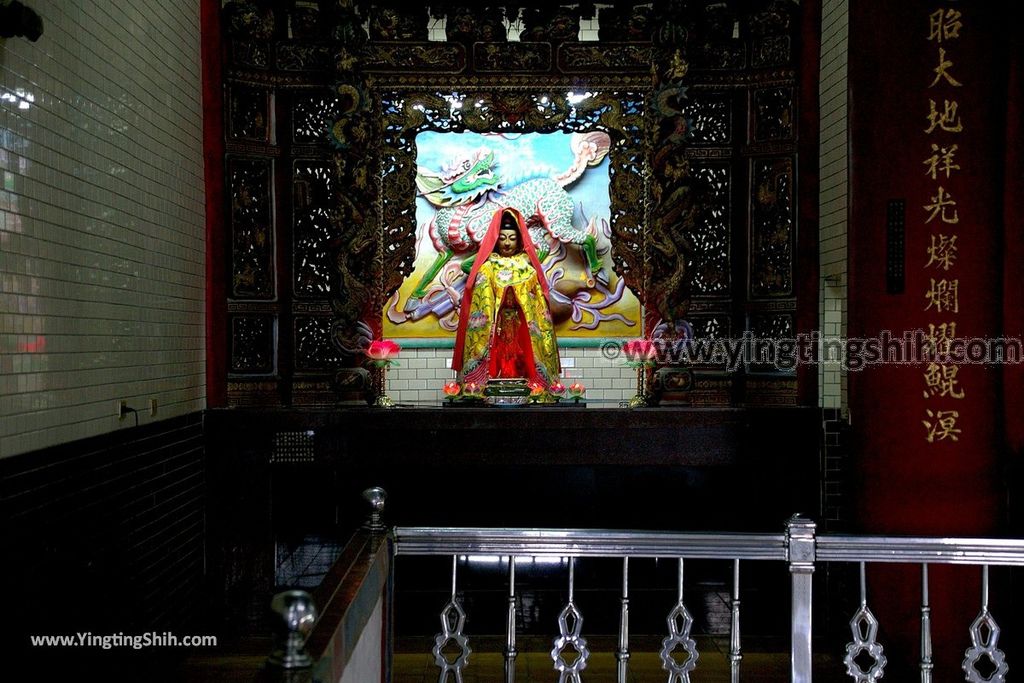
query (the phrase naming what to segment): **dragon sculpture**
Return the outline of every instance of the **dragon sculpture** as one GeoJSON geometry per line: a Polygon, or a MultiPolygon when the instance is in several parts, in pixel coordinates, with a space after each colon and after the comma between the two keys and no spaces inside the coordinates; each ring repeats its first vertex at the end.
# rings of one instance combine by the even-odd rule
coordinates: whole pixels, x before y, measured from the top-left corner
{"type": "MultiPolygon", "coordinates": [[[[418,168],[416,182],[419,194],[438,209],[427,228],[438,257],[419,281],[403,308],[408,314],[417,311],[432,281],[454,256],[468,257],[474,254],[494,212],[502,207],[514,207],[527,217],[527,227],[539,258],[543,262],[555,242],[578,245],[585,253],[589,288],[597,282],[607,285],[610,280],[597,253],[596,227],[593,219],[584,227],[573,226],[574,201],[565,188],[579,179],[588,168],[598,165],[608,154],[611,142],[608,133],[596,131],[573,135],[570,144],[575,159],[569,168],[557,174],[540,167],[517,178],[503,178],[496,174],[495,155],[485,147],[437,172],[418,168]]],[[[472,264],[472,258],[464,258],[463,265],[467,267],[472,264]]]]}

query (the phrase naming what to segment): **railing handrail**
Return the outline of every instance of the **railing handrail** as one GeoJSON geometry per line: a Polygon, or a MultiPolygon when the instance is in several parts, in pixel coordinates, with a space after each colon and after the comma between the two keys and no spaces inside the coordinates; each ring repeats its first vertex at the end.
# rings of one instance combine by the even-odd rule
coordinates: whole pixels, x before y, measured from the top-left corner
{"type": "MultiPolygon", "coordinates": [[[[390,634],[391,592],[393,553],[380,517],[386,495],[382,489],[372,488],[364,491],[363,496],[371,506],[371,513],[366,523],[352,535],[312,596],[304,591],[292,590],[277,594],[271,604],[279,619],[274,650],[258,680],[262,683],[322,681],[340,681],[347,665],[363,642],[362,634],[373,622],[390,634]]],[[[391,640],[389,636],[385,641],[377,640],[380,657],[381,682],[390,680],[391,640]]],[[[373,666],[365,655],[355,656],[362,666],[373,666]]]]}
{"type": "MultiPolygon", "coordinates": [[[[670,558],[683,556],[698,559],[788,560],[786,534],[735,532],[683,532],[564,528],[408,527],[394,528],[395,555],[491,555],[670,558]]],[[[967,537],[931,537],[833,534],[817,534],[815,538],[815,561],[1005,565],[1024,566],[1024,539],[967,537]]]]}
{"type": "Polygon", "coordinates": [[[787,558],[786,535],[737,532],[728,533],[640,531],[571,529],[446,527],[397,527],[393,530],[395,555],[501,555],[599,557],[635,557],[674,558],[684,555],[689,558],[709,559],[775,560],[784,562],[787,558]]]}
{"type": "Polygon", "coordinates": [[[865,535],[843,535],[821,534],[816,537],[816,556],[818,561],[832,561],[955,564],[1024,566],[1024,539],[957,537],[920,537],[865,535]]]}

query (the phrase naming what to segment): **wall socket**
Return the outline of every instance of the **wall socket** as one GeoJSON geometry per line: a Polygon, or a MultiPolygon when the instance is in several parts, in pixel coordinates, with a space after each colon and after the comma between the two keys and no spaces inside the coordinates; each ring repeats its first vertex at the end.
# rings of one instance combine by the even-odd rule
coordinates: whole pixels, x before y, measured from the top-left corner
{"type": "Polygon", "coordinates": [[[157,398],[149,398],[149,416],[156,416],[158,409],[157,398]]]}
{"type": "Polygon", "coordinates": [[[124,420],[129,412],[126,400],[118,400],[116,403],[116,415],[119,420],[124,420]]]}

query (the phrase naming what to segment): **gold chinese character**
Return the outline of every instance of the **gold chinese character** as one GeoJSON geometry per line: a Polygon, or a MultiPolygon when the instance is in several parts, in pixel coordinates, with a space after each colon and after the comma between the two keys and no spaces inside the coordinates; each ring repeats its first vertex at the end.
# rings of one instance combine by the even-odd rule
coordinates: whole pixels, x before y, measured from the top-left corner
{"type": "Polygon", "coordinates": [[[932,362],[924,372],[924,377],[926,388],[923,394],[925,398],[935,396],[962,399],[965,395],[962,389],[958,389],[958,382],[956,378],[959,368],[955,365],[942,365],[932,362]]]}
{"type": "Polygon", "coordinates": [[[939,50],[939,65],[932,70],[937,74],[929,86],[933,87],[943,78],[951,85],[955,87],[961,87],[962,83],[958,81],[949,73],[948,69],[953,66],[953,62],[946,58],[945,49],[940,47],[939,50]]]}
{"type": "Polygon", "coordinates": [[[951,9],[944,10],[939,9],[929,15],[929,33],[928,40],[940,43],[946,40],[959,38],[959,32],[962,26],[961,19],[961,12],[951,9]]]}
{"type": "Polygon", "coordinates": [[[928,304],[924,310],[926,311],[934,307],[936,312],[940,313],[945,311],[958,312],[958,279],[950,280],[943,279],[936,281],[933,277],[931,281],[930,290],[924,295],[928,300],[928,304]]]}
{"type": "Polygon", "coordinates": [[[945,173],[946,178],[950,177],[952,170],[958,170],[961,168],[958,164],[954,163],[954,156],[958,148],[958,144],[954,144],[949,147],[942,147],[932,142],[931,149],[934,154],[923,162],[928,167],[926,174],[935,180],[940,173],[945,173]]]}
{"type": "Polygon", "coordinates": [[[955,210],[956,202],[949,193],[948,195],[943,187],[939,185],[937,195],[929,199],[934,203],[922,206],[931,213],[925,222],[929,223],[939,215],[942,222],[950,224],[955,224],[959,222],[958,212],[955,210]],[[952,210],[951,216],[946,210],[952,210]]]}
{"type": "Polygon", "coordinates": [[[961,132],[963,129],[962,122],[958,116],[958,101],[944,100],[943,111],[940,113],[936,108],[936,101],[929,99],[930,111],[928,115],[929,127],[925,130],[926,134],[930,134],[937,127],[946,132],[961,132]]]}
{"type": "Polygon", "coordinates": [[[926,442],[931,443],[948,438],[954,442],[958,440],[957,434],[962,433],[961,429],[956,428],[956,421],[959,416],[958,411],[938,411],[934,413],[930,410],[926,410],[928,418],[936,420],[933,423],[928,420],[921,420],[927,429],[926,442]]]}
{"type": "Polygon", "coordinates": [[[951,344],[956,335],[956,322],[952,322],[942,323],[938,325],[928,324],[928,331],[924,339],[924,348],[925,354],[934,357],[941,355],[949,355],[951,344]]]}
{"type": "Polygon", "coordinates": [[[957,239],[956,235],[948,236],[941,234],[936,235],[931,235],[931,244],[927,249],[929,259],[924,268],[926,268],[934,264],[945,271],[948,271],[957,257],[958,247],[956,244],[957,239]]]}

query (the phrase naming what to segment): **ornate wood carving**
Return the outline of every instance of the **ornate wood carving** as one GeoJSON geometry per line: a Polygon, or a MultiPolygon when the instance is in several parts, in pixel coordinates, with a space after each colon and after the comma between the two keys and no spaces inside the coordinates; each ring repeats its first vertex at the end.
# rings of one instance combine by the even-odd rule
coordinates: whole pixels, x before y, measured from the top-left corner
{"type": "Polygon", "coordinates": [[[774,87],[772,88],[761,88],[753,90],[751,112],[753,122],[752,141],[778,140],[790,140],[794,137],[795,123],[793,93],[792,87],[774,87]]]}
{"type": "Polygon", "coordinates": [[[421,4],[417,7],[401,6],[375,5],[371,10],[370,25],[370,38],[374,41],[427,41],[427,27],[429,17],[426,6],[421,4]]]}
{"type": "Polygon", "coordinates": [[[507,41],[507,33],[504,22],[505,12],[502,8],[488,5],[457,6],[448,10],[446,17],[446,37],[449,42],[460,43],[468,45],[478,42],[489,43],[502,43],[507,41]]]}
{"type": "Polygon", "coordinates": [[[312,44],[302,41],[289,41],[276,43],[275,61],[278,68],[285,71],[322,71],[331,68],[334,51],[333,46],[322,44],[312,44]]]}
{"type": "MultiPolygon", "coordinates": [[[[322,400],[331,385],[350,398],[362,375],[342,367],[357,362],[359,349],[379,331],[381,309],[412,268],[415,251],[415,137],[420,131],[537,132],[602,130],[611,135],[610,166],[611,222],[614,267],[646,307],[648,331],[657,323],[689,321],[697,338],[740,334],[747,324],[771,330],[794,314],[796,86],[794,43],[796,5],[790,1],[618,3],[600,8],[599,43],[579,41],[580,18],[588,19],[587,7],[529,6],[520,17],[519,8],[453,2],[412,7],[355,0],[296,0],[285,4],[253,0],[232,0],[224,7],[224,30],[228,38],[226,172],[231,199],[225,211],[231,239],[230,363],[232,403],[322,400]],[[443,16],[447,42],[429,42],[428,26],[443,16]],[[277,238],[291,251],[283,260],[274,251],[277,238]],[[520,42],[505,42],[512,27],[521,27],[520,42]],[[277,341],[291,355],[277,364],[277,341]],[[258,375],[281,372],[279,385],[258,375]],[[276,334],[278,315],[288,328],[276,334]]],[[[727,400],[731,378],[697,376],[690,394],[695,402],[727,400]]]]}
{"type": "Polygon", "coordinates": [[[551,45],[547,43],[531,43],[517,42],[505,43],[481,42],[473,45],[473,63],[476,71],[481,73],[536,72],[549,72],[552,67],[551,45]]]}
{"type": "Polygon", "coordinates": [[[464,71],[466,64],[466,51],[463,45],[448,43],[419,43],[386,42],[370,44],[366,49],[361,68],[368,73],[376,71],[446,73],[452,74],[464,71]]]}
{"type": "Polygon", "coordinates": [[[266,374],[272,372],[274,367],[273,317],[269,315],[231,315],[231,340],[230,370],[234,373],[266,374]]]}
{"type": "Polygon", "coordinates": [[[231,197],[230,222],[231,232],[232,296],[242,298],[271,299],[275,292],[273,259],[274,249],[271,195],[272,172],[270,159],[233,158],[228,161],[228,186],[231,197]]]}
{"type": "Polygon", "coordinates": [[[560,46],[558,52],[558,68],[565,73],[585,73],[606,71],[615,72],[632,72],[649,73],[654,49],[649,45],[638,44],[582,43],[573,43],[560,46]]]}
{"type": "Polygon", "coordinates": [[[788,158],[759,159],[753,160],[751,174],[751,254],[750,293],[752,297],[790,296],[793,292],[794,273],[795,218],[793,186],[793,160],[788,158]]]}

